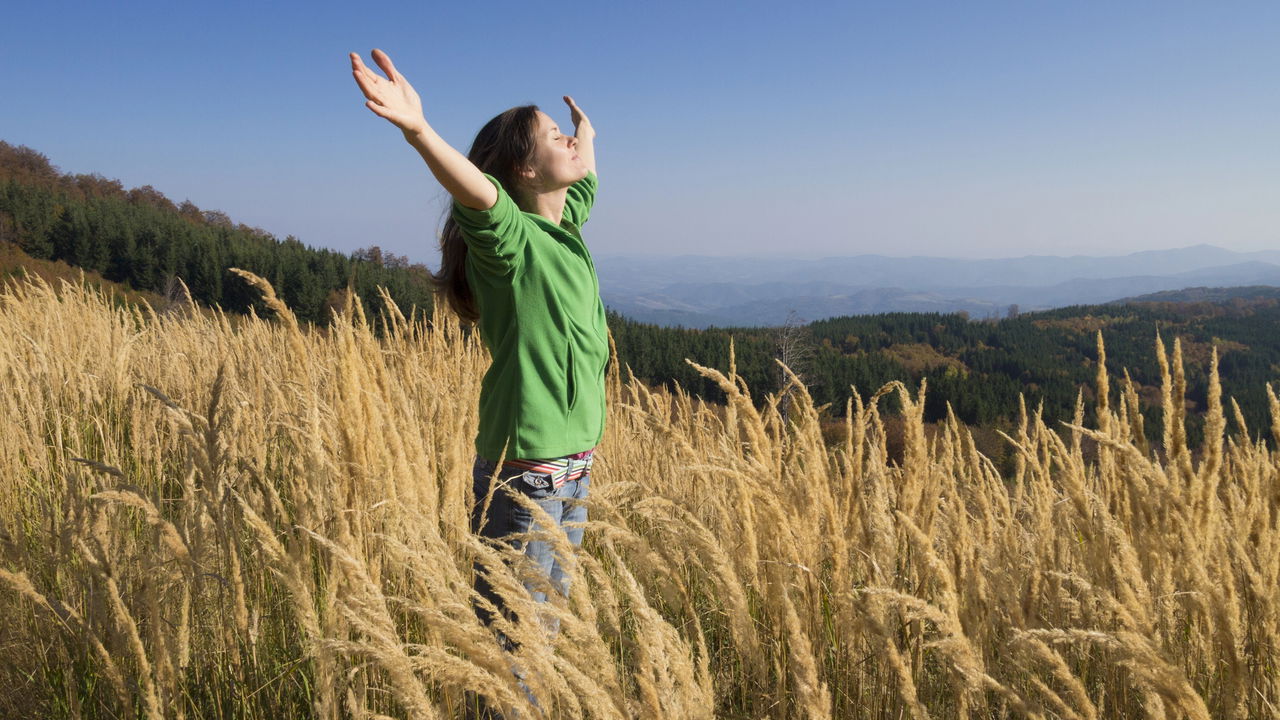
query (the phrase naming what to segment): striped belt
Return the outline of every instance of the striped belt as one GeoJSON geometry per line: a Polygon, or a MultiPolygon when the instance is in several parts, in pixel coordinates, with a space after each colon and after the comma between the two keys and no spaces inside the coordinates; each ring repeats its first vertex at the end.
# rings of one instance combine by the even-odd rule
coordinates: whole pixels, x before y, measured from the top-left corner
{"type": "Polygon", "coordinates": [[[527,473],[531,472],[548,475],[554,488],[558,489],[567,482],[577,480],[589,471],[593,461],[594,449],[572,455],[553,459],[506,459],[503,464],[504,469],[517,469],[527,473]]]}

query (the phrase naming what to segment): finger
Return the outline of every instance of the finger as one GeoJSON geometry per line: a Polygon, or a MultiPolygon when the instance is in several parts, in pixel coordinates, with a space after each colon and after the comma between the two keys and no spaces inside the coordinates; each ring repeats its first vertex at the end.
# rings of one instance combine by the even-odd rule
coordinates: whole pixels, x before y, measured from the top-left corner
{"type": "Polygon", "coordinates": [[[378,87],[378,79],[377,75],[369,70],[360,60],[358,56],[353,53],[352,60],[353,76],[361,90],[368,98],[375,98],[380,96],[380,91],[378,87]]]}
{"type": "Polygon", "coordinates": [[[392,120],[392,114],[389,110],[373,101],[371,100],[366,102],[366,106],[375,114],[385,119],[392,120]]]}
{"type": "Polygon", "coordinates": [[[372,100],[380,98],[380,93],[373,85],[369,78],[359,70],[353,70],[353,76],[362,92],[368,99],[372,100]]]}
{"type": "Polygon", "coordinates": [[[369,81],[376,81],[377,77],[363,62],[361,58],[358,54],[353,52],[349,55],[351,56],[353,72],[361,74],[369,81]]]}
{"type": "Polygon", "coordinates": [[[398,74],[389,56],[384,52],[379,49],[374,49],[372,52],[373,59],[384,72],[389,80],[395,81],[398,74]]]}

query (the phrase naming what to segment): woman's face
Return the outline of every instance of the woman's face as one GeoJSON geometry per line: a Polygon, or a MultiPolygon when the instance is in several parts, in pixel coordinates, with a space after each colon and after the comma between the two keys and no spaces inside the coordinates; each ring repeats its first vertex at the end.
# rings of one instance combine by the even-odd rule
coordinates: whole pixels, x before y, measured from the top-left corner
{"type": "Polygon", "coordinates": [[[576,152],[577,141],[575,137],[561,133],[555,121],[545,113],[538,111],[535,135],[535,148],[531,165],[526,171],[525,178],[530,189],[536,192],[548,192],[567,187],[587,176],[587,167],[576,152]]]}

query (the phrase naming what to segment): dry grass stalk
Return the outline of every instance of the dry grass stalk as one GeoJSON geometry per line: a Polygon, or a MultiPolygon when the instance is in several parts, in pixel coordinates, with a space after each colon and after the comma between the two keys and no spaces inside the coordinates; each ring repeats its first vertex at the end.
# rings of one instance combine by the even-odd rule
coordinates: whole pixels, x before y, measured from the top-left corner
{"type": "MultiPolygon", "coordinates": [[[[648,388],[614,364],[607,378],[610,420],[593,477],[585,547],[574,551],[561,533],[543,531],[574,575],[569,598],[538,608],[528,599],[516,556],[478,541],[468,532],[474,410],[487,354],[449,315],[407,317],[384,298],[380,337],[354,296],[324,329],[302,328],[261,278],[241,275],[262,291],[278,320],[131,310],[81,284],[10,283],[0,302],[0,373],[0,464],[0,640],[46,639],[45,654],[21,654],[0,642],[0,714],[207,716],[211,707],[233,708],[238,717],[453,716],[474,693],[531,717],[1046,717],[1261,717],[1280,705],[1277,647],[1280,627],[1280,452],[1250,440],[1234,403],[1229,424],[1214,357],[1209,368],[1204,447],[1187,447],[1188,388],[1180,341],[1155,343],[1162,374],[1162,442],[1147,443],[1137,389],[1126,373],[1113,392],[1100,337],[1094,426],[1085,427],[1083,394],[1073,423],[1052,429],[1023,401],[1017,425],[1005,434],[1016,456],[1013,477],[1003,479],[953,415],[931,436],[923,423],[924,396],[896,383],[848,401],[842,441],[828,448],[821,434],[823,412],[789,371],[785,422],[781,393],[754,401],[731,361],[725,372],[699,367],[730,399],[722,409],[678,391],[648,388]],[[520,649],[507,654],[473,611],[472,564],[484,568],[517,618],[495,623],[520,649]],[[890,424],[903,426],[904,461],[889,460],[890,424]],[[510,669],[524,667],[541,709],[530,705],[510,669]],[[894,392],[903,416],[889,420],[878,401],[894,392]],[[45,681],[33,690],[11,693],[24,676],[45,681]],[[560,634],[547,635],[538,615],[559,621],[560,634]]],[[[1272,441],[1280,446],[1280,401],[1268,386],[1272,441]]]]}

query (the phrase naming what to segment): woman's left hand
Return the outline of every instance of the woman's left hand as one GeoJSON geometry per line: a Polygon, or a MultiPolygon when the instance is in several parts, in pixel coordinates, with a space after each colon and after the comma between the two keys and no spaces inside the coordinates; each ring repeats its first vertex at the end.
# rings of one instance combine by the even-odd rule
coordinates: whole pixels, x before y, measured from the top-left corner
{"type": "Polygon", "coordinates": [[[585,132],[594,136],[594,129],[592,128],[590,120],[581,109],[577,105],[571,96],[565,95],[563,98],[564,102],[568,105],[571,111],[571,120],[575,128],[575,135],[581,140],[585,132]]]}

